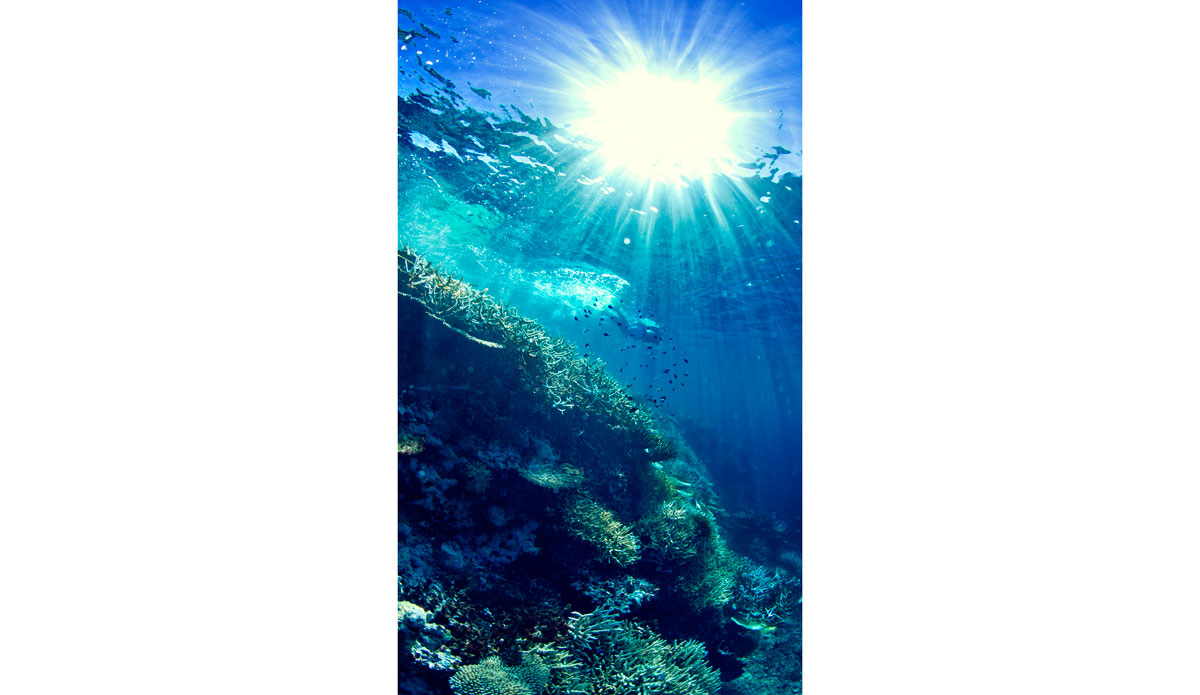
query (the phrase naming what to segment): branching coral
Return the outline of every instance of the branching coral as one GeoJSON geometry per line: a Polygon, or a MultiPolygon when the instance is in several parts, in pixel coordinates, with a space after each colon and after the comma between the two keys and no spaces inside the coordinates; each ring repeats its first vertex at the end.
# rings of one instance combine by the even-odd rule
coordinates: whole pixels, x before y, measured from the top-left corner
{"type": "Polygon", "coordinates": [[[686,600],[697,610],[725,605],[732,599],[738,569],[743,559],[728,549],[710,512],[682,500],[675,499],[663,503],[656,514],[642,521],[640,526],[647,541],[648,557],[663,570],[671,573],[676,578],[669,589],[686,600]]]}
{"type": "Polygon", "coordinates": [[[687,564],[680,573],[680,579],[677,589],[698,609],[724,606],[732,600],[734,587],[736,583],[736,572],[742,557],[730,551],[720,536],[713,535],[702,548],[700,553],[687,564]]]}
{"type": "Polygon", "coordinates": [[[524,467],[519,470],[520,475],[533,484],[555,490],[577,487],[583,480],[582,472],[577,468],[567,465],[558,466],[545,462],[535,462],[532,464],[524,467]]]}
{"type": "Polygon", "coordinates": [[[618,614],[627,613],[655,596],[659,590],[654,584],[644,579],[626,575],[618,578],[603,579],[589,575],[586,580],[573,582],[573,586],[593,600],[598,610],[618,614]]]}
{"type": "Polygon", "coordinates": [[[564,412],[579,408],[608,421],[611,427],[637,433],[650,456],[658,460],[670,457],[674,452],[673,445],[658,431],[653,417],[641,407],[630,405],[627,390],[608,374],[602,361],[579,357],[574,347],[566,339],[551,337],[537,322],[524,317],[459,279],[438,272],[433,265],[410,250],[398,251],[399,293],[421,304],[432,318],[477,343],[503,350],[514,360],[532,391],[543,395],[551,408],[564,412]]]}
{"type": "Polygon", "coordinates": [[[578,695],[714,695],[720,687],[719,672],[708,665],[705,647],[698,641],[667,641],[645,626],[632,621],[617,620],[611,613],[599,611],[589,614],[574,614],[568,624],[568,639],[560,650],[550,691],[555,695],[572,693],[578,695]]]}
{"type": "Polygon", "coordinates": [[[662,503],[656,514],[648,519],[644,524],[648,547],[660,563],[680,563],[694,556],[700,551],[703,541],[701,526],[709,523],[696,511],[680,500],[673,500],[662,503]]]}
{"type": "Polygon", "coordinates": [[[800,582],[745,559],[738,568],[731,606],[735,613],[732,620],[743,627],[753,630],[770,629],[787,619],[795,603],[792,599],[794,590],[800,582]]]}
{"type": "Polygon", "coordinates": [[[579,494],[568,502],[564,516],[568,529],[571,533],[595,546],[601,558],[623,566],[631,565],[640,558],[641,546],[632,529],[616,520],[613,513],[590,498],[579,494]]]}

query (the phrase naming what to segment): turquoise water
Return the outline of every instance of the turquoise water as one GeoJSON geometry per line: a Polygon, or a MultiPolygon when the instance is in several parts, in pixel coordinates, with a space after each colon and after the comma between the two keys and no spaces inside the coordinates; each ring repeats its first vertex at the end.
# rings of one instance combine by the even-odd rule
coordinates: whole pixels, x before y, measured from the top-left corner
{"type": "Polygon", "coordinates": [[[572,122],[570,82],[590,64],[605,66],[604,26],[628,26],[627,39],[702,36],[715,45],[671,43],[677,69],[705,71],[705,50],[722,57],[739,44],[725,34],[697,32],[709,20],[683,6],[648,23],[590,23],[578,12],[549,13],[479,4],[468,6],[408,6],[399,14],[398,219],[400,249],[431,264],[426,272],[456,278],[470,288],[432,294],[433,276],[413,276],[412,262],[401,261],[401,598],[432,613],[401,625],[402,691],[465,692],[487,678],[529,691],[625,692],[606,683],[603,663],[551,670],[544,684],[539,669],[583,657],[563,646],[584,632],[588,621],[569,623],[571,612],[596,616],[608,605],[619,641],[590,638],[604,649],[664,650],[680,660],[697,648],[721,679],[709,682],[699,666],[669,684],[644,665],[645,692],[791,692],[799,683],[801,181],[798,146],[798,85],[769,70],[787,52],[756,50],[764,69],[742,81],[774,79],[773,91],[757,83],[742,107],[748,115],[726,162],[714,173],[684,177],[629,171],[605,155],[615,151],[572,122]],[[511,612],[503,629],[481,615],[524,602],[539,582],[549,605],[511,612]],[[663,550],[667,531],[704,538],[700,551],[663,550]],[[577,361],[587,386],[582,393],[552,370],[577,361]],[[580,563],[572,571],[547,564],[547,551],[580,563]],[[427,616],[455,635],[447,640],[422,625],[427,616]],[[534,321],[523,335],[501,325],[519,318],[534,321]],[[597,396],[601,377],[612,381],[612,402],[597,396]],[[424,657],[404,672],[415,643],[424,657]],[[675,447],[659,456],[658,437],[675,447]]]}

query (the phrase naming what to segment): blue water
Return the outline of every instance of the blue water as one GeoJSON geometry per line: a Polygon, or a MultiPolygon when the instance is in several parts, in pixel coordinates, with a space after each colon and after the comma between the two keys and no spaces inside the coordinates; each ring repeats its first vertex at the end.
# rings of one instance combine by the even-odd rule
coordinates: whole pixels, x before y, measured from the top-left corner
{"type": "MultiPolygon", "coordinates": [[[[765,507],[798,526],[800,499],[801,290],[799,140],[799,3],[747,3],[731,8],[709,7],[709,15],[740,19],[732,50],[746,60],[774,54],[761,79],[772,89],[770,110],[783,113],[776,128],[761,131],[746,158],[764,168],[742,177],[718,177],[708,182],[710,200],[693,184],[680,203],[673,192],[632,183],[607,194],[588,180],[602,175],[595,166],[577,163],[558,137],[575,137],[553,127],[568,97],[556,92],[555,77],[539,58],[555,31],[591,30],[585,10],[565,10],[549,3],[407,3],[413,18],[400,14],[400,238],[557,331],[620,370],[621,380],[660,400],[663,413],[680,421],[709,467],[727,504],[765,507]],[[666,340],[654,351],[616,330],[605,338],[601,323],[571,321],[590,301],[620,296],[626,314],[652,316],[666,340]],[[778,146],[790,153],[769,159],[778,146]]],[[[688,13],[702,10],[677,7],[665,16],[684,18],[675,33],[686,34],[688,13]]],[[[654,5],[618,8],[635,18],[653,16],[654,5]]],[[[659,33],[635,21],[630,26],[650,40],[659,33]]]]}

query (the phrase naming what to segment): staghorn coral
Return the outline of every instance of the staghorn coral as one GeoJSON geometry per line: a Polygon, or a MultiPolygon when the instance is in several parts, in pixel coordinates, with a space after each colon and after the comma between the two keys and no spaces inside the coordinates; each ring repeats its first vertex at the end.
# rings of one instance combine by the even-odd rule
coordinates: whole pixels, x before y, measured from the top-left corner
{"type": "Polygon", "coordinates": [[[701,530],[701,525],[709,522],[696,511],[681,500],[670,500],[662,504],[656,514],[644,523],[644,529],[647,540],[647,548],[651,551],[661,564],[678,563],[693,557],[700,552],[705,532],[701,530]]]}
{"type": "Polygon", "coordinates": [[[568,638],[555,657],[555,673],[549,691],[554,695],[714,695],[720,687],[719,673],[708,664],[705,647],[698,641],[667,641],[645,626],[633,621],[618,620],[609,612],[597,611],[590,614],[573,614],[568,623],[568,638]]]}
{"type": "Polygon", "coordinates": [[[560,490],[579,486],[583,479],[582,471],[569,465],[558,466],[548,462],[538,461],[520,469],[519,473],[523,478],[536,485],[554,490],[560,490]]]}
{"type": "Polygon", "coordinates": [[[639,559],[641,550],[640,543],[629,527],[617,521],[612,512],[605,508],[589,497],[579,494],[568,502],[564,516],[568,529],[571,533],[595,546],[601,559],[623,566],[631,565],[639,559]]]}
{"type": "Polygon", "coordinates": [[[770,630],[786,620],[797,602],[793,598],[794,591],[799,585],[799,581],[748,560],[742,560],[738,566],[731,607],[736,612],[732,619],[736,624],[751,630],[770,630]]]}
{"type": "Polygon", "coordinates": [[[741,558],[727,548],[711,512],[681,499],[675,499],[663,503],[656,514],[642,521],[641,528],[646,539],[649,559],[661,569],[672,574],[675,578],[670,590],[685,600],[696,610],[726,605],[732,598],[741,558]]]}
{"type": "Polygon", "coordinates": [[[725,606],[732,600],[736,583],[736,572],[743,558],[727,548],[723,538],[718,535],[713,535],[704,546],[691,565],[685,572],[681,582],[681,590],[698,609],[725,606]]]}
{"type": "Polygon", "coordinates": [[[621,577],[604,579],[588,575],[586,579],[573,582],[575,588],[593,600],[598,610],[618,614],[627,613],[653,598],[658,593],[658,587],[647,580],[626,575],[621,577]]]}
{"type": "Polygon", "coordinates": [[[431,318],[477,344],[501,351],[516,364],[531,392],[541,395],[550,407],[560,412],[585,411],[606,423],[611,430],[632,433],[651,460],[669,459],[675,452],[674,445],[658,431],[654,418],[645,409],[629,405],[627,390],[607,372],[603,363],[594,359],[581,358],[567,340],[550,336],[537,322],[522,316],[459,279],[440,273],[432,264],[408,248],[398,251],[399,293],[419,303],[431,318]]]}
{"type": "Polygon", "coordinates": [[[455,695],[540,695],[545,689],[549,680],[550,670],[539,655],[532,653],[524,653],[521,664],[514,666],[508,666],[498,657],[490,657],[477,664],[465,666],[458,669],[448,682],[455,695]]]}

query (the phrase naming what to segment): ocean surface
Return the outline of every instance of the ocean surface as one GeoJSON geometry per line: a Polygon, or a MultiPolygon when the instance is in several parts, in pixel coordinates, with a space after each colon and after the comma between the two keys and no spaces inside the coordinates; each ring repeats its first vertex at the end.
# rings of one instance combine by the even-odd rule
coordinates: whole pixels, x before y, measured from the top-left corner
{"type": "MultiPolygon", "coordinates": [[[[513,4],[409,5],[400,17],[399,222],[401,240],[557,330],[636,381],[642,393],[662,400],[662,410],[704,439],[702,452],[725,494],[793,518],[800,508],[801,278],[801,193],[798,149],[799,65],[793,62],[777,96],[785,129],[765,128],[744,155],[755,168],[682,189],[627,181],[604,181],[602,167],[585,161],[579,137],[554,125],[554,78],[533,56],[555,27],[513,4]],[[616,297],[627,314],[652,316],[669,342],[668,354],[652,350],[643,360],[621,350],[635,343],[614,332],[606,337],[595,321],[571,321],[591,304],[616,297]],[[661,392],[663,368],[673,368],[681,377],[661,392]],[[779,163],[775,148],[792,147],[779,163]],[[538,100],[547,96],[551,105],[542,110],[538,100]]],[[[798,3],[782,3],[765,21],[773,27],[782,6],[798,17],[798,3]]]]}
{"type": "MultiPolygon", "coordinates": [[[[402,274],[402,302],[419,295],[425,305],[407,315],[401,307],[401,597],[450,602],[454,581],[442,577],[436,590],[428,589],[447,564],[481,562],[469,556],[493,545],[494,557],[480,566],[510,568],[548,542],[545,530],[553,523],[496,502],[458,516],[488,514],[487,530],[518,528],[502,540],[425,539],[419,512],[405,515],[404,504],[451,504],[464,479],[449,472],[482,460],[490,482],[473,493],[498,499],[521,493],[497,492],[504,471],[518,471],[528,481],[555,474],[554,505],[576,469],[545,461],[584,460],[551,437],[524,433],[509,462],[480,432],[524,427],[519,380],[507,381],[486,348],[510,344],[511,332],[488,333],[480,317],[463,314],[464,302],[495,302],[498,311],[534,321],[548,341],[562,339],[562,360],[577,360],[605,373],[620,390],[621,416],[645,418],[688,452],[686,473],[650,459],[629,470],[665,471],[679,499],[685,500],[718,527],[730,550],[754,564],[765,593],[800,582],[802,306],[799,5],[402,3],[398,17],[398,229],[402,271],[414,272],[413,259],[481,294],[419,294],[425,282],[402,274]],[[709,170],[681,172],[596,139],[580,109],[580,90],[634,64],[654,74],[713,75],[725,80],[726,102],[738,117],[718,163],[709,170]],[[510,389],[513,399],[483,397],[505,424],[435,425],[436,417],[465,419],[451,390],[510,389]],[[433,336],[444,325],[474,342],[459,353],[453,338],[433,336]],[[455,387],[455,374],[497,374],[494,382],[465,381],[455,387]],[[448,482],[431,502],[429,479],[440,470],[448,482]],[[440,323],[414,328],[422,310],[440,323]],[[421,451],[439,449],[444,459],[431,463],[421,451]],[[537,464],[516,461],[536,450],[537,464]]],[[[702,640],[726,692],[799,692],[789,684],[746,681],[750,662],[774,650],[774,666],[799,652],[781,647],[774,612],[738,609],[738,588],[732,601],[695,601],[695,594],[660,592],[659,604],[693,601],[699,617],[675,624],[650,610],[641,615],[664,639],[702,640]],[[731,630],[730,645],[704,641],[706,619],[731,630]],[[736,642],[738,629],[761,641],[756,651],[736,642]]],[[[661,560],[649,562],[654,536],[652,516],[617,500],[606,502],[598,486],[582,502],[566,501],[567,522],[605,506],[645,553],[627,561],[610,547],[588,581],[627,581],[625,596],[684,571],[661,560]]],[[[432,639],[423,649],[443,656],[440,670],[460,674],[463,665],[504,651],[479,644],[454,651],[452,640],[432,639]]],[[[587,429],[605,416],[553,389],[556,411],[578,420],[578,439],[595,439],[592,451],[608,445],[587,429]]],[[[462,678],[447,690],[437,680],[402,673],[402,691],[473,692],[462,678]]],[[[552,626],[530,619],[526,633],[557,634],[567,644],[584,623],[567,624],[565,614],[552,626]]],[[[642,120],[636,95],[627,95],[622,126],[636,144],[642,120]]],[[[500,679],[537,670],[510,653],[505,662],[487,662],[500,679]]],[[[680,128],[697,127],[687,111],[653,114],[654,127],[674,119],[680,128]]],[[[663,687],[662,692],[716,692],[700,680],[663,687]]],[[[529,692],[568,687],[533,675],[521,685],[529,692]]],[[[598,605],[579,606],[563,588],[559,607],[582,615],[598,605]]],[[[496,588],[496,581],[475,587],[475,596],[513,596],[496,588]]],[[[621,473],[602,490],[636,489],[621,473]]],[[[707,135],[684,131],[700,152],[707,135]]],[[[672,121],[652,137],[671,137],[672,121]]]]}

